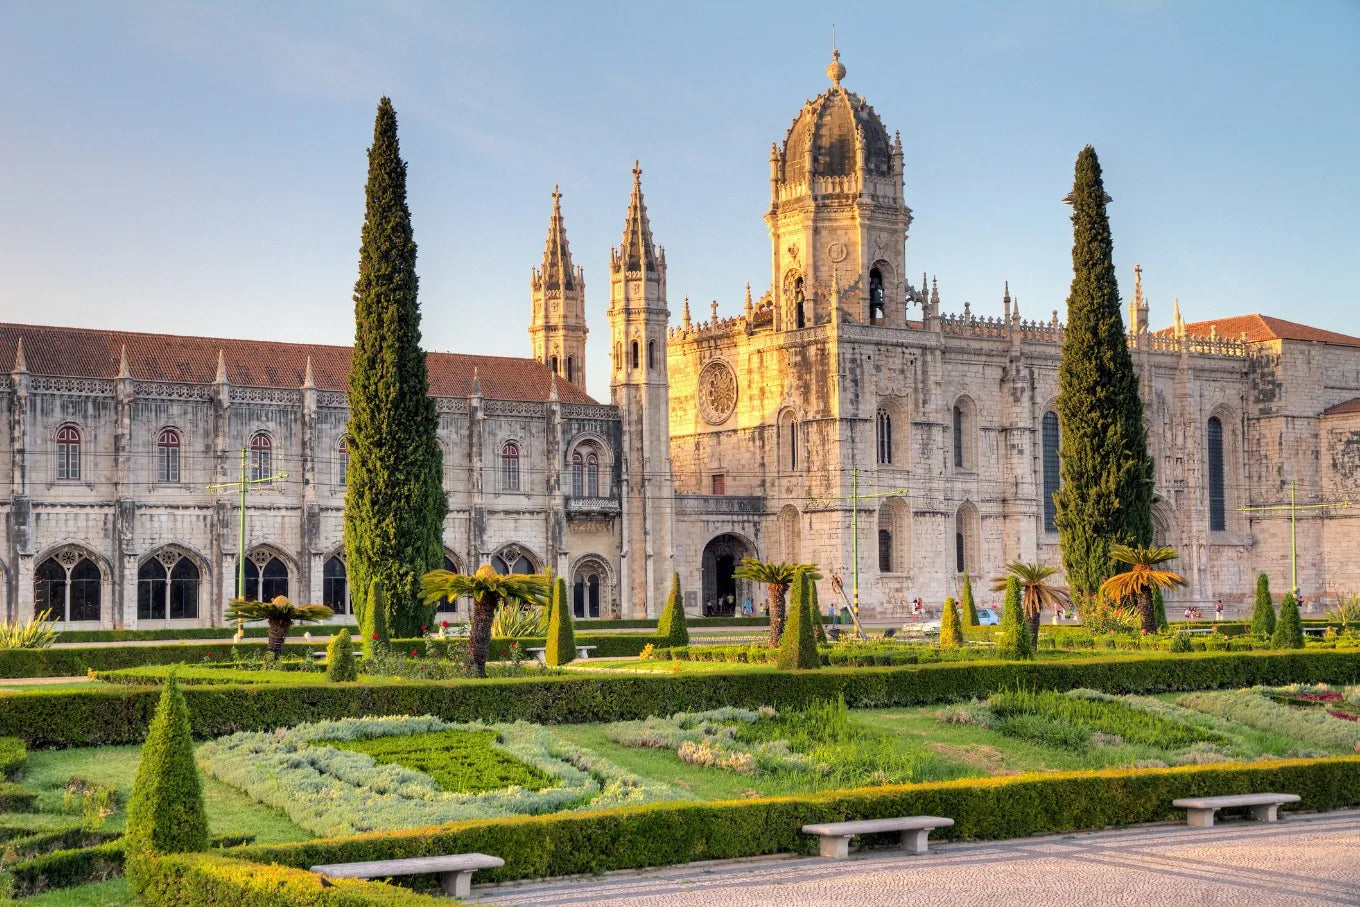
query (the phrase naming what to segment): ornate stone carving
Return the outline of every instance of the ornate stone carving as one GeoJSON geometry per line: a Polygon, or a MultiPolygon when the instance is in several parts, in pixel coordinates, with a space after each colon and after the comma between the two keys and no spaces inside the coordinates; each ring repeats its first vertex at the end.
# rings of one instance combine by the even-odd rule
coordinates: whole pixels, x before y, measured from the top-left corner
{"type": "Polygon", "coordinates": [[[453,414],[467,414],[469,411],[469,405],[466,398],[460,398],[438,397],[436,400],[436,411],[440,413],[453,414]]]}
{"type": "Polygon", "coordinates": [[[510,416],[539,418],[543,418],[545,414],[545,405],[541,403],[524,401],[514,401],[486,400],[483,405],[483,411],[488,415],[510,416]]]}
{"type": "Polygon", "coordinates": [[[254,387],[240,387],[232,386],[230,390],[230,402],[256,403],[291,406],[300,406],[302,401],[299,391],[283,389],[254,387]]]}
{"type": "Polygon", "coordinates": [[[212,398],[212,386],[201,384],[166,382],[135,382],[135,391],[138,397],[154,399],[187,400],[208,400],[212,398]]]}
{"type": "Polygon", "coordinates": [[[738,384],[736,374],[724,360],[714,359],[705,365],[701,371],[698,382],[697,401],[701,416],[708,422],[715,425],[721,424],[729,418],[735,409],[738,395],[738,384]]]}
{"type": "Polygon", "coordinates": [[[827,257],[834,263],[838,263],[842,261],[847,257],[848,251],[844,243],[837,241],[830,244],[827,248],[827,257]]]}
{"type": "Polygon", "coordinates": [[[33,392],[78,395],[112,396],[114,392],[114,385],[112,381],[98,379],[76,378],[63,378],[36,376],[31,379],[30,388],[33,392]]]}
{"type": "Polygon", "coordinates": [[[346,393],[342,392],[319,392],[317,396],[317,406],[322,407],[344,409],[348,407],[348,398],[346,393]]]}

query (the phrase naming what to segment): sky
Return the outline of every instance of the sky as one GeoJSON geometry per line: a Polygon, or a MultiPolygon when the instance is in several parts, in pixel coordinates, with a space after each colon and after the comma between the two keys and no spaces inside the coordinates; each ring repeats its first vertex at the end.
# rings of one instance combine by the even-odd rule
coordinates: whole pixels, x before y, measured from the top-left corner
{"type": "Polygon", "coordinates": [[[619,242],[636,158],[655,239],[666,248],[672,323],[688,295],[696,317],[739,314],[747,281],[757,298],[770,283],[768,155],[806,99],[826,90],[833,24],[851,88],[903,137],[907,204],[913,209],[905,273],[937,276],[944,310],[999,314],[1004,280],[1029,319],[1063,310],[1071,275],[1069,210],[1062,203],[1081,146],[1094,144],[1105,172],[1121,293],[1132,294],[1133,266],[1141,264],[1153,328],[1169,325],[1174,297],[1188,322],[1257,311],[1360,336],[1360,1],[1056,0],[1013,2],[609,4],[605,3],[95,2],[0,0],[0,320],[321,343],[350,344],[368,146],[377,99],[390,95],[397,111],[416,239],[426,348],[529,356],[530,269],[541,261],[554,184],[560,184],[570,248],[587,281],[589,392],[608,400],[608,253],[619,242]]]}

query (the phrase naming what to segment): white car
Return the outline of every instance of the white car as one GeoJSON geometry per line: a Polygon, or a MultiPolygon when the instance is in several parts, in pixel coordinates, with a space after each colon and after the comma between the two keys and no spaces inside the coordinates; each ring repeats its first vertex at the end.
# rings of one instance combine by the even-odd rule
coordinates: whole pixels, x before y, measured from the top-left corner
{"type": "Polygon", "coordinates": [[[979,625],[986,626],[999,625],[1000,620],[997,614],[991,609],[983,608],[976,611],[979,625]]]}

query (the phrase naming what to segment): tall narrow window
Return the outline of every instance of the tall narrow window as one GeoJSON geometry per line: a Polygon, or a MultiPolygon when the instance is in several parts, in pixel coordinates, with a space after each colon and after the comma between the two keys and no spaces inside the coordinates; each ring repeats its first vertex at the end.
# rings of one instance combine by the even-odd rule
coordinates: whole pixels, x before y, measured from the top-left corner
{"type": "Polygon", "coordinates": [[[792,421],[789,423],[788,442],[788,452],[790,468],[794,470],[798,469],[798,453],[797,430],[797,423],[792,421]]]}
{"type": "Polygon", "coordinates": [[[573,453],[572,459],[571,478],[572,496],[578,498],[583,497],[585,484],[584,478],[585,466],[585,458],[580,450],[573,453]]]}
{"type": "Polygon", "coordinates": [[[585,463],[586,493],[590,498],[599,497],[600,493],[599,484],[599,456],[593,451],[586,454],[585,463]]]}
{"type": "Polygon", "coordinates": [[[890,529],[880,528],[878,532],[878,551],[879,569],[881,573],[893,573],[892,554],[892,533],[890,529]]]}
{"type": "Polygon", "coordinates": [[[796,279],[794,289],[795,322],[797,328],[803,329],[806,325],[804,282],[801,277],[796,279]]]}
{"type": "Polygon", "coordinates": [[[877,462],[881,464],[890,465],[892,461],[892,426],[891,417],[884,409],[878,409],[876,416],[876,434],[877,462]]]}
{"type": "Polygon", "coordinates": [[[1049,410],[1043,417],[1041,426],[1042,456],[1043,516],[1045,532],[1056,532],[1056,505],[1054,497],[1060,487],[1059,428],[1058,414],[1049,410]]]}
{"type": "Polygon", "coordinates": [[[636,341],[632,341],[631,348],[631,368],[636,369],[640,368],[639,351],[639,343],[636,341]]]}
{"type": "Polygon", "coordinates": [[[567,367],[566,376],[569,383],[575,383],[575,357],[569,356],[566,361],[567,367]]]}
{"type": "Polygon", "coordinates": [[[501,484],[502,490],[511,491],[518,491],[520,487],[520,447],[513,442],[508,442],[503,446],[501,454],[501,484]]]}
{"type": "Polygon", "coordinates": [[[346,441],[342,439],[339,444],[337,451],[336,478],[336,485],[343,486],[347,485],[347,480],[349,464],[349,455],[346,441]]]}
{"type": "Polygon", "coordinates": [[[873,268],[870,272],[870,290],[869,294],[870,310],[870,323],[876,325],[884,324],[885,317],[885,296],[882,276],[879,268],[873,268]]]}
{"type": "Polygon", "coordinates": [[[268,433],[261,431],[256,433],[250,438],[249,456],[250,477],[252,481],[263,481],[272,475],[272,439],[268,433]]]}
{"type": "Polygon", "coordinates": [[[179,434],[175,429],[167,428],[162,430],[159,436],[157,447],[157,479],[159,483],[166,484],[178,483],[180,479],[180,461],[181,439],[179,434]]]}
{"type": "Polygon", "coordinates": [[[655,341],[649,339],[647,346],[647,364],[649,370],[655,370],[655,341]]]}
{"type": "Polygon", "coordinates": [[[1226,522],[1225,467],[1222,421],[1215,415],[1208,420],[1207,433],[1209,519],[1209,531],[1226,531],[1226,522]]]}
{"type": "Polygon", "coordinates": [[[555,374],[559,374],[559,360],[557,356],[550,357],[550,369],[555,374]]]}
{"type": "Polygon", "coordinates": [[[962,531],[956,531],[955,538],[956,568],[956,572],[961,573],[966,569],[965,554],[965,537],[962,531]]]}
{"type": "Polygon", "coordinates": [[[350,606],[347,581],[347,569],[344,561],[337,555],[327,559],[323,566],[323,593],[322,604],[330,608],[337,615],[350,613],[350,606]]]}
{"type": "Polygon", "coordinates": [[[58,430],[56,436],[57,460],[57,479],[62,480],[80,480],[81,433],[75,425],[63,425],[58,430]]]}
{"type": "Polygon", "coordinates": [[[964,425],[964,414],[962,408],[956,404],[953,409],[953,444],[954,464],[956,468],[964,468],[964,439],[963,435],[964,425]]]}

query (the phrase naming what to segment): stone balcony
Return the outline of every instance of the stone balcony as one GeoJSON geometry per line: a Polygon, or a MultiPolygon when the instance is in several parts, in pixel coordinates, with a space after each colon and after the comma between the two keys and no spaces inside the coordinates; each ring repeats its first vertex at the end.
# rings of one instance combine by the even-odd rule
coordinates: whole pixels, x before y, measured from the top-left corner
{"type": "Polygon", "coordinates": [[[617,517],[621,512],[621,504],[617,498],[611,497],[574,496],[569,494],[564,496],[564,509],[568,519],[596,519],[617,517]]]}

